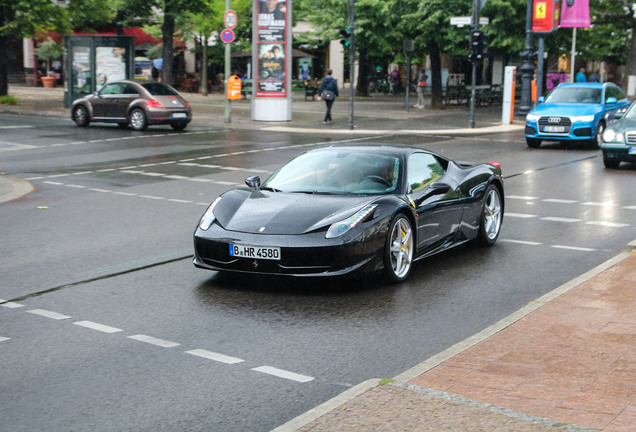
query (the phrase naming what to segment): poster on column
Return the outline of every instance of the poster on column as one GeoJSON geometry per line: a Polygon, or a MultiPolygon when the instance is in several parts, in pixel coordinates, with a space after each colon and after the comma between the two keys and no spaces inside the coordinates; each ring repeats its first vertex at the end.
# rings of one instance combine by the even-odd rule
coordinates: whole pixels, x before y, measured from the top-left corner
{"type": "Polygon", "coordinates": [[[258,9],[258,32],[257,45],[258,61],[256,65],[255,75],[258,85],[256,91],[256,97],[287,97],[287,91],[285,87],[286,79],[287,61],[286,54],[288,15],[285,0],[254,0],[255,5],[258,9]]]}

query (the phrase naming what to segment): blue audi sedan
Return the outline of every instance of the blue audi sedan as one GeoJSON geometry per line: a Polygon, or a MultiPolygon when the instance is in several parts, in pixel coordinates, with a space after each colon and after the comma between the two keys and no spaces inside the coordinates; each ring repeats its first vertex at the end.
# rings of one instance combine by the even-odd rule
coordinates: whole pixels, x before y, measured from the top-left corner
{"type": "Polygon", "coordinates": [[[613,118],[615,112],[628,107],[630,103],[622,89],[613,83],[562,83],[555,88],[544,98],[539,98],[539,104],[526,115],[525,137],[528,147],[538,148],[543,140],[571,141],[580,143],[591,149],[597,149],[602,143],[602,136],[607,126],[613,118]]]}

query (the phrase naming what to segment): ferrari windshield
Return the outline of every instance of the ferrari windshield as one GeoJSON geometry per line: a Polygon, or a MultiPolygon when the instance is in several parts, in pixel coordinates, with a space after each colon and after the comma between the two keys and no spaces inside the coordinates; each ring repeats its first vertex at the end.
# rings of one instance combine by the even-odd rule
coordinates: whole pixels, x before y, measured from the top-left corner
{"type": "Polygon", "coordinates": [[[289,162],[273,175],[263,184],[262,189],[268,189],[285,192],[317,193],[334,194],[387,194],[396,193],[401,175],[401,159],[393,155],[346,149],[330,149],[325,151],[311,152],[303,154],[289,162]]]}
{"type": "Polygon", "coordinates": [[[545,98],[545,103],[570,103],[593,104],[601,104],[602,89],[598,88],[568,87],[557,87],[545,98]]]}

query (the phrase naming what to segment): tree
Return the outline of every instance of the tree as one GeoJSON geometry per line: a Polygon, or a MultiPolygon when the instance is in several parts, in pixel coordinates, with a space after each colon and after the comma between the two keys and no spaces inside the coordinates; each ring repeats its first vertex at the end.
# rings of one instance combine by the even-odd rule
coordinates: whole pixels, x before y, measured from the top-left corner
{"type": "Polygon", "coordinates": [[[0,4],[0,96],[8,94],[6,55],[5,50],[7,45],[6,36],[33,38],[38,31],[45,32],[49,31],[64,34],[68,33],[77,28],[86,28],[91,25],[110,22],[115,14],[115,9],[121,1],[109,2],[99,2],[95,0],[69,0],[66,6],[61,6],[50,0],[3,0],[0,4]]]}

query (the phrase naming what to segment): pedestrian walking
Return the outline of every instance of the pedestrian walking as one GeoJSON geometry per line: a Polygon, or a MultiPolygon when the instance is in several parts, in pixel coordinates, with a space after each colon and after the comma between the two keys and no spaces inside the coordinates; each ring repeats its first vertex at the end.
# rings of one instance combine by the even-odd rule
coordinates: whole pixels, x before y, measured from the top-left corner
{"type": "Polygon", "coordinates": [[[417,104],[413,107],[421,109],[425,108],[424,93],[427,83],[428,76],[425,73],[423,69],[420,69],[418,77],[417,89],[417,93],[418,99],[417,104]]]}
{"type": "Polygon", "coordinates": [[[324,124],[327,124],[328,122],[332,122],[331,111],[335,99],[339,96],[337,80],[332,77],[333,70],[328,69],[326,77],[322,80],[319,91],[318,96],[318,100],[324,99],[326,104],[326,113],[324,119],[324,124]]]}
{"type": "Polygon", "coordinates": [[[587,81],[586,76],[586,69],[583,67],[581,67],[575,77],[575,81],[578,83],[581,82],[585,82],[587,81]]]}

